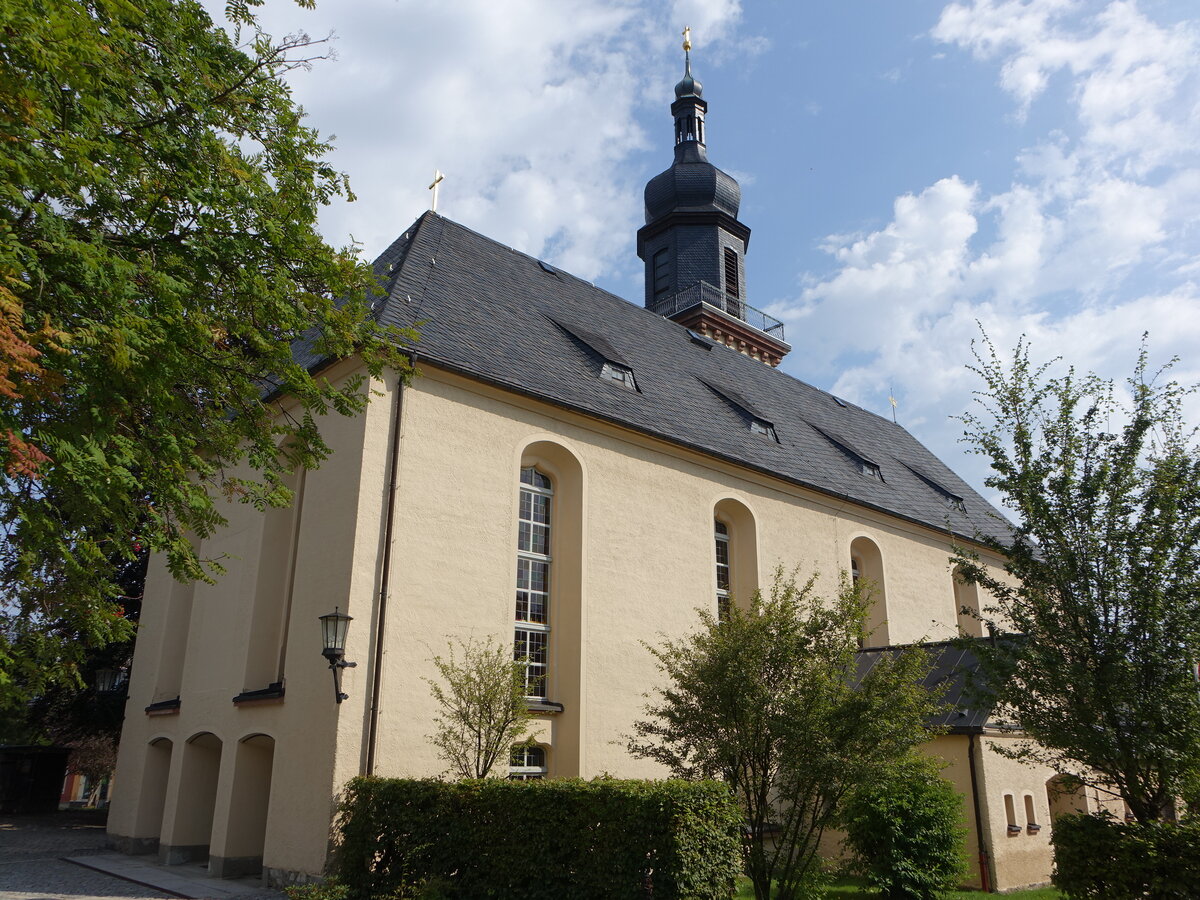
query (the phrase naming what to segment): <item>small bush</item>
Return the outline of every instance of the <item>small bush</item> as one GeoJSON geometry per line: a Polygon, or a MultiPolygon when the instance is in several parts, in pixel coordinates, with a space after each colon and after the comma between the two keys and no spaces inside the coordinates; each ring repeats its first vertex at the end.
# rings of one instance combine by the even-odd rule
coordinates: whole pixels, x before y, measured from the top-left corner
{"type": "Polygon", "coordinates": [[[911,755],[900,761],[887,776],[858,787],[849,797],[841,821],[847,833],[846,843],[853,852],[861,870],[886,900],[934,900],[957,885],[966,872],[964,857],[965,830],[962,824],[962,798],[940,774],[941,766],[926,757],[911,755]]]}
{"type": "Polygon", "coordinates": [[[1154,900],[1194,900],[1200,896],[1200,821],[1176,822],[1120,823],[1113,819],[1086,815],[1061,816],[1054,821],[1052,838],[1055,864],[1053,882],[1069,900],[1128,900],[1146,898],[1154,900]]]}
{"type": "Polygon", "coordinates": [[[339,811],[334,873],[353,899],[392,896],[486,897],[531,900],[634,898],[716,900],[730,897],[740,868],[741,815],[726,786],[715,782],[592,780],[569,779],[519,782],[491,779],[454,782],[360,777],[348,783],[339,811]]]}

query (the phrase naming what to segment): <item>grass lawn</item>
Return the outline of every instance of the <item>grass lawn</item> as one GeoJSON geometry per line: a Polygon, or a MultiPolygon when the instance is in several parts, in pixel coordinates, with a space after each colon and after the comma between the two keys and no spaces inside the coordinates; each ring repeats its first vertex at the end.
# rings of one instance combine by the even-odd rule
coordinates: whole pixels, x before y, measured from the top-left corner
{"type": "MultiPolygon", "coordinates": [[[[878,892],[866,886],[862,879],[842,877],[836,880],[829,888],[826,896],[840,900],[848,900],[848,898],[860,898],[879,897],[878,892]]],[[[1007,900],[1060,900],[1062,895],[1053,887],[1045,887],[1007,893],[1003,895],[1007,900]]],[[[951,892],[945,895],[946,900],[982,900],[986,895],[978,891],[965,890],[951,892]]],[[[734,900],[753,900],[754,896],[753,887],[748,879],[740,878],[738,882],[738,890],[734,900]]]]}

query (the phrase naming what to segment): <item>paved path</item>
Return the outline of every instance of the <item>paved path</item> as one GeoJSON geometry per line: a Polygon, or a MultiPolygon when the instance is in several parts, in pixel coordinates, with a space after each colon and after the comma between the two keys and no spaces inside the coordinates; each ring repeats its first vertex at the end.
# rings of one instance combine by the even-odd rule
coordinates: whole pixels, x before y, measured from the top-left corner
{"type": "Polygon", "coordinates": [[[128,857],[106,850],[105,813],[93,811],[73,811],[44,816],[0,816],[0,900],[159,900],[182,897],[204,900],[284,900],[284,894],[259,888],[254,880],[227,881],[208,878],[202,866],[160,867],[151,865],[151,857],[128,857]]]}

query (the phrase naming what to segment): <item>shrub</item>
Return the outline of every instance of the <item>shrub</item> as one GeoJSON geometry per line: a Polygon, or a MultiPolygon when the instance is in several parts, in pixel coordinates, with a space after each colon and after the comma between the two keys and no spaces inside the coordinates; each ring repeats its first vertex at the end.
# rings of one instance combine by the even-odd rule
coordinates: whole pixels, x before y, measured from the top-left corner
{"type": "Polygon", "coordinates": [[[882,778],[855,788],[848,800],[841,819],[847,833],[846,844],[852,850],[863,873],[887,900],[933,900],[957,884],[966,872],[964,853],[965,830],[962,824],[962,798],[940,774],[941,766],[925,757],[910,754],[882,778]]]}
{"type": "Polygon", "coordinates": [[[1146,898],[1153,900],[1192,900],[1200,896],[1200,821],[1177,823],[1161,821],[1121,823],[1113,819],[1086,815],[1067,815],[1054,820],[1052,838],[1055,864],[1054,883],[1069,900],[1128,900],[1146,898]]]}
{"type": "Polygon", "coordinates": [[[562,779],[520,782],[492,779],[452,782],[361,777],[348,783],[339,811],[334,869],[337,879],[348,887],[351,899],[436,894],[450,898],[615,898],[690,898],[714,900],[731,896],[740,865],[741,815],[726,786],[715,782],[593,780],[562,779]]]}

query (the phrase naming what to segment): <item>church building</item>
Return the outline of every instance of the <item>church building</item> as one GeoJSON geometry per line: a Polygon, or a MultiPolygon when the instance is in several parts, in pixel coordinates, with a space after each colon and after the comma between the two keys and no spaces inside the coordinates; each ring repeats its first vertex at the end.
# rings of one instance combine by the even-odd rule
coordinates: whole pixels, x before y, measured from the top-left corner
{"type": "MultiPolygon", "coordinates": [[[[353,775],[434,776],[445,770],[430,741],[438,709],[428,682],[438,675],[432,661],[459,640],[511,641],[525,663],[536,741],[511,770],[518,777],[664,777],[658,763],[630,758],[623,745],[659,675],[646,644],[679,637],[697,626],[697,609],[746,602],[779,565],[818,572],[823,590],[834,592],[842,572],[870,581],[872,608],[864,666],[894,645],[929,640],[939,656],[933,679],[953,682],[942,734],[926,748],[950,763],[946,773],[963,796],[973,883],[1000,890],[1049,881],[1052,816],[1096,801],[1058,789],[1060,774],[1019,765],[995,751],[1018,737],[991,726],[986,713],[961,704],[961,667],[971,655],[946,643],[962,633],[981,638],[976,589],[954,579],[950,547],[1002,527],[989,504],[899,425],[778,370],[781,359],[822,336],[794,333],[750,304],[745,280],[750,229],[739,220],[740,185],[707,159],[707,104],[689,61],[673,97],[674,161],[645,187],[646,222],[636,236],[645,269],[645,299],[637,305],[429,211],[412,223],[374,263],[385,289],[373,302],[382,323],[418,327],[413,383],[384,378],[363,414],[320,423],[333,454],[320,468],[292,474],[293,505],[264,512],[232,502],[221,508],[229,524],[200,547],[201,556],[222,559],[227,572],[213,584],[174,582],[161,561],[151,564],[134,664],[108,832],[126,853],[155,853],[164,864],[204,861],[218,878],[263,872],[272,885],[306,879],[324,871],[337,793],[353,775]],[[345,626],[344,656],[322,655],[322,617],[336,610],[345,626]]],[[[363,369],[358,359],[302,359],[332,381],[351,378],[363,369]]]]}

